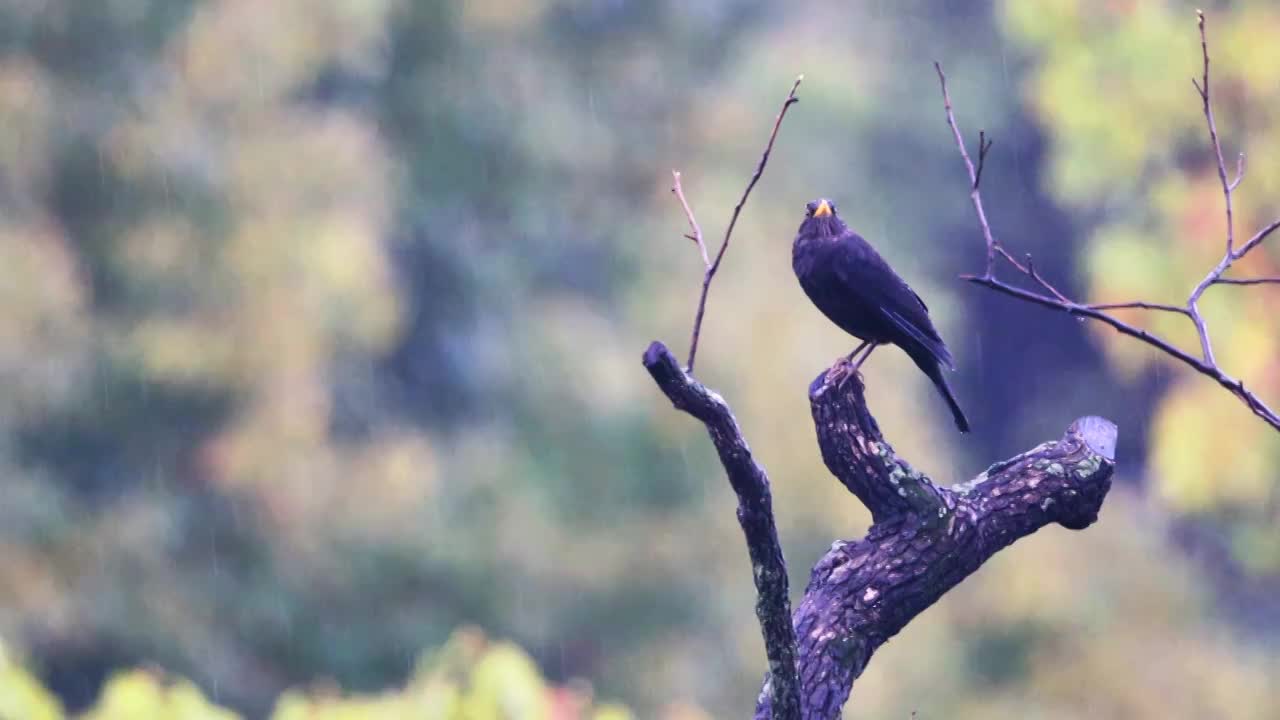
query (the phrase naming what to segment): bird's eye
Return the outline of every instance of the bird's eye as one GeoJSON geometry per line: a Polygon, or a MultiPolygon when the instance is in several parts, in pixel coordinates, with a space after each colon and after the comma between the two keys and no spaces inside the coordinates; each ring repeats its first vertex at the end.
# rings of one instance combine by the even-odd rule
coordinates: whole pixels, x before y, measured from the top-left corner
{"type": "Polygon", "coordinates": [[[837,208],[836,206],[833,202],[829,202],[828,204],[832,214],[836,214],[837,212],[837,208]]]}
{"type": "Polygon", "coordinates": [[[806,205],[806,214],[808,217],[812,217],[816,209],[816,207],[814,203],[811,202],[806,205]]]}

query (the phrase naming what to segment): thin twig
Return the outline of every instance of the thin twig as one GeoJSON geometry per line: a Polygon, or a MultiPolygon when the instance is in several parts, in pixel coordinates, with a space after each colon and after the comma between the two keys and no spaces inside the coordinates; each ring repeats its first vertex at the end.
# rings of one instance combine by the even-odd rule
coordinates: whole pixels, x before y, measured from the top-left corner
{"type": "Polygon", "coordinates": [[[1106,310],[1129,309],[1137,309],[1168,312],[1189,316],[1189,312],[1185,307],[1166,304],[1155,303],[1151,303],[1143,301],[1130,301],[1132,302],[1091,304],[1083,306],[1086,308],[1101,311],[1106,310]]]}
{"type": "Polygon", "coordinates": [[[994,279],[996,270],[995,263],[997,254],[1002,257],[1015,268],[1032,279],[1063,303],[1072,302],[1045,279],[1038,274],[1029,254],[1025,266],[997,242],[989,226],[980,192],[980,181],[986,158],[995,140],[988,140],[983,130],[979,134],[979,158],[976,168],[971,160],[954,116],[945,74],[939,62],[934,61],[934,66],[939,78],[947,121],[952,130],[954,138],[969,175],[971,185],[970,196],[987,248],[987,267],[983,278],[994,279]]]}
{"type": "Polygon", "coordinates": [[[1203,78],[1191,80],[1200,95],[1224,197],[1227,229],[1224,256],[1192,291],[1185,306],[1139,301],[1114,303],[1082,304],[1072,301],[1047,282],[1037,271],[1029,255],[1024,266],[999,244],[990,229],[982,203],[978,182],[986,150],[990,147],[983,132],[979,135],[980,149],[978,168],[974,168],[956,123],[944,73],[939,63],[933,63],[940,80],[947,120],[970,178],[970,195],[987,248],[987,266],[983,275],[962,275],[964,279],[1019,299],[1105,323],[1121,333],[1140,340],[1213,379],[1242,401],[1252,412],[1280,432],[1280,416],[1245,387],[1242,381],[1229,376],[1216,364],[1207,327],[1197,304],[1207,288],[1215,284],[1241,285],[1280,284],[1280,276],[1239,279],[1222,277],[1228,268],[1280,228],[1280,218],[1262,228],[1237,250],[1235,246],[1231,197],[1245,175],[1245,155],[1238,154],[1235,180],[1229,182],[1210,100],[1209,63],[1204,15],[1198,12],[1203,62],[1203,78]],[[1187,317],[1195,327],[1201,346],[1201,357],[1196,357],[1158,336],[1120,320],[1106,311],[1132,309],[1174,313],[1187,317]],[[998,254],[1050,294],[1046,295],[1003,282],[995,277],[995,259],[998,254]]]}
{"type": "Polygon", "coordinates": [[[1216,364],[1216,360],[1212,350],[1212,346],[1206,322],[1200,312],[1198,304],[1198,299],[1188,301],[1189,316],[1195,328],[1201,347],[1202,356],[1207,363],[1216,364]]]}
{"type": "MultiPolygon", "coordinates": [[[[960,130],[954,116],[947,86],[946,77],[940,64],[935,61],[934,66],[940,81],[947,121],[952,130],[970,179],[971,186],[970,197],[978,216],[983,233],[987,252],[985,277],[994,277],[995,267],[995,257],[998,246],[990,231],[979,193],[980,176],[969,156],[960,130]]],[[[980,152],[979,159],[983,160],[986,152],[980,152]]]]}
{"type": "Polygon", "coordinates": [[[1204,11],[1197,10],[1198,26],[1201,40],[1203,64],[1202,81],[1197,85],[1202,101],[1203,112],[1205,116],[1216,161],[1219,178],[1224,191],[1226,206],[1226,251],[1228,256],[1233,252],[1234,246],[1233,212],[1232,207],[1232,185],[1228,180],[1225,164],[1210,100],[1210,61],[1207,45],[1204,11]]]}
{"type": "Polygon", "coordinates": [[[1245,173],[1246,165],[1246,159],[1244,151],[1238,154],[1237,161],[1236,176],[1229,186],[1229,190],[1234,191],[1242,181],[1245,173]]]}
{"type": "Polygon", "coordinates": [[[1026,266],[1024,268],[1013,261],[1011,255],[1000,248],[1000,252],[1013,264],[1034,280],[1058,299],[1063,302],[1071,302],[1068,298],[1045,279],[1036,271],[1031,253],[1026,254],[1026,266]]]}
{"type": "Polygon", "coordinates": [[[1211,104],[1209,67],[1210,63],[1205,25],[1205,17],[1202,11],[1197,10],[1198,26],[1201,41],[1203,64],[1203,74],[1200,82],[1192,81],[1200,96],[1212,147],[1216,160],[1217,170],[1224,196],[1226,223],[1225,253],[1217,264],[1192,291],[1188,298],[1187,308],[1198,335],[1204,360],[1211,364],[1215,364],[1208,328],[1199,310],[1198,303],[1201,296],[1230,266],[1235,258],[1234,249],[1233,197],[1234,184],[1228,181],[1225,165],[1211,104]]]}
{"type": "Polygon", "coordinates": [[[1245,278],[1241,279],[1229,278],[1220,278],[1216,280],[1216,284],[1236,285],[1243,286],[1267,284],[1280,284],[1280,277],[1264,277],[1260,278],[1245,278]]]}
{"type": "Polygon", "coordinates": [[[1280,219],[1277,219],[1262,228],[1243,245],[1233,256],[1233,260],[1238,260],[1242,258],[1250,251],[1278,229],[1280,229],[1280,219]]]}
{"type": "MultiPolygon", "coordinates": [[[[789,108],[800,99],[795,95],[803,79],[803,75],[799,75],[796,79],[777,116],[767,143],[760,159],[741,197],[735,206],[720,246],[713,261],[706,263],[707,257],[704,243],[698,243],[702,249],[705,266],[705,271],[691,337],[690,348],[687,365],[687,372],[693,372],[697,348],[710,285],[718,269],[729,246],[730,240],[740,214],[752,190],[761,177],[767,163],[783,120],[789,108]]],[[[694,237],[700,237],[701,233],[681,190],[677,193],[691,225],[695,228],[694,237]]],[[[678,173],[675,173],[676,179],[674,191],[679,187],[678,173]]]]}
{"type": "Polygon", "coordinates": [[[973,184],[975,190],[980,186],[982,173],[985,166],[986,158],[994,142],[994,139],[988,140],[985,135],[985,130],[980,130],[979,135],[979,157],[973,184]]]}
{"type": "Polygon", "coordinates": [[[673,184],[671,190],[681,204],[692,232],[684,236],[693,241],[699,249],[704,265],[704,269],[709,269],[711,265],[701,229],[689,204],[684,194],[681,182],[681,172],[672,170],[673,184]]]}

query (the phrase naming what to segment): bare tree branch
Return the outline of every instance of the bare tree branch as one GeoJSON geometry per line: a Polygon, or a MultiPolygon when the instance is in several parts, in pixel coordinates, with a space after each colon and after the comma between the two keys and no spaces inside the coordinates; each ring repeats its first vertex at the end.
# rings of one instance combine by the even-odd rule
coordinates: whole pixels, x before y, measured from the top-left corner
{"type": "Polygon", "coordinates": [[[1220,278],[1214,282],[1218,284],[1237,285],[1245,286],[1249,285],[1270,284],[1280,284],[1280,277],[1264,277],[1262,278],[1246,278],[1242,279],[1224,278],[1220,278]]]}
{"type": "MultiPolygon", "coordinates": [[[[899,457],[883,437],[866,404],[861,378],[854,376],[844,383],[828,382],[829,370],[811,384],[809,398],[819,444],[827,468],[872,511],[874,523],[863,539],[836,542],[814,567],[805,594],[795,612],[803,718],[807,720],[835,720],[875,650],[1004,547],[1052,522],[1079,531],[1095,521],[1110,485],[1117,433],[1114,423],[1092,416],[1075,421],[1060,440],[1044,443],[1027,452],[995,464],[973,480],[947,488],[939,486],[899,457]]],[[[755,713],[757,720],[777,717],[763,695],[755,713]]]]}
{"type": "MultiPolygon", "coordinates": [[[[999,245],[991,234],[979,194],[980,173],[971,160],[966,148],[961,132],[955,120],[949,95],[946,84],[946,77],[940,64],[935,61],[934,66],[941,84],[947,121],[952,130],[969,176],[971,185],[970,198],[979,217],[987,249],[985,277],[990,278],[994,276],[995,268],[995,258],[999,245]]],[[[983,149],[983,135],[980,135],[980,146],[979,161],[984,162],[986,153],[983,149]]],[[[1006,255],[1010,262],[1017,262],[1006,255]]]]}
{"type": "Polygon", "coordinates": [[[1189,312],[1185,307],[1141,301],[1130,301],[1132,302],[1114,303],[1106,303],[1092,304],[1085,306],[1089,309],[1096,310],[1137,309],[1169,312],[1189,316],[1189,312]]]}
{"type": "Polygon", "coordinates": [[[762,468],[754,461],[729,408],[720,396],[701,385],[692,376],[710,285],[723,260],[742,209],[764,171],[788,109],[798,101],[797,92],[804,75],[797,77],[782,105],[761,156],[731,216],[715,258],[709,256],[703,233],[683,190],[680,172],[672,170],[672,190],[683,211],[691,231],[684,235],[698,247],[704,266],[704,274],[691,335],[687,367],[683,370],[663,343],[653,342],[644,355],[644,366],[674,405],[703,422],[711,436],[739,501],[738,515],[747,543],[757,590],[757,613],[769,658],[770,703],[779,709],[779,717],[796,720],[801,717],[788,579],[772,511],[769,481],[762,468]]]}
{"type": "MultiPolygon", "coordinates": [[[[684,193],[679,172],[673,172],[673,190],[689,222],[688,238],[699,247],[706,268],[686,370],[662,342],[652,342],[642,360],[653,380],[674,406],[704,424],[739,502],[737,514],[748,547],[757,595],[756,609],[770,666],[757,703],[756,718],[778,720],[835,720],[874,651],[1000,549],[1052,522],[1077,530],[1094,522],[1110,485],[1116,437],[1116,426],[1100,418],[1080,418],[1062,438],[995,465],[969,483],[942,489],[899,457],[883,438],[866,404],[860,377],[837,381],[832,367],[811,383],[809,396],[822,457],[833,474],[871,510],[874,524],[864,539],[839,543],[815,566],[802,603],[792,617],[787,572],[773,513],[769,478],[755,459],[727,402],[693,377],[693,365],[709,284],[725,254],[736,219],[765,166],[779,128],[801,82],[798,77],[782,107],[756,171],[738,203],[714,260],[708,258],[702,231],[684,193]]],[[[1065,303],[1069,301],[1037,273],[1029,255],[1024,266],[995,243],[988,229],[988,273],[976,280],[994,283],[994,257],[999,254],[1065,303]]],[[[991,142],[984,133],[979,134],[978,164],[975,168],[960,145],[970,171],[974,204],[986,229],[978,187],[991,142]]],[[[948,103],[948,117],[960,140],[948,103]]],[[[1082,313],[1101,313],[1077,306],[1082,313]]]]}
{"type": "Polygon", "coordinates": [[[860,376],[837,382],[829,369],[810,385],[809,399],[822,457],[830,472],[871,510],[874,523],[863,539],[837,542],[814,567],[803,600],[791,616],[786,568],[775,526],[768,475],[755,459],[727,402],[688,374],[661,342],[653,342],[642,360],[657,385],[676,408],[704,423],[738,499],[738,516],[749,550],[757,592],[756,612],[762,627],[770,669],[757,702],[757,720],[835,720],[875,650],[1004,547],[1052,522],[1077,531],[1096,521],[1113,473],[1117,426],[1097,416],[1077,419],[1059,441],[1048,442],[993,466],[969,482],[945,489],[898,456],[882,435],[867,406],[860,376]]]}
{"type": "Polygon", "coordinates": [[[1230,265],[1234,257],[1233,184],[1229,183],[1210,99],[1210,88],[1209,59],[1204,13],[1197,9],[1198,25],[1201,42],[1203,63],[1202,80],[1192,82],[1201,98],[1203,111],[1216,161],[1218,174],[1224,195],[1226,223],[1225,252],[1220,261],[1192,291],[1187,302],[1190,317],[1195,327],[1201,346],[1202,357],[1209,365],[1216,365],[1207,326],[1199,311],[1198,302],[1203,293],[1230,265]]]}
{"type": "Polygon", "coordinates": [[[704,316],[710,285],[729,246],[732,234],[740,214],[751,192],[763,174],[783,120],[789,108],[799,100],[796,94],[804,76],[800,75],[795,80],[775,120],[772,130],[760,159],[744,191],[734,208],[721,243],[713,261],[708,261],[708,255],[701,231],[680,186],[680,172],[673,171],[674,182],[672,190],[680,202],[693,231],[692,238],[701,251],[705,269],[691,336],[687,367],[688,372],[693,372],[700,332],[704,316]]]}
{"type": "MultiPolygon", "coordinates": [[[[1245,155],[1238,154],[1235,180],[1229,182],[1211,102],[1208,46],[1203,13],[1197,11],[1203,61],[1203,78],[1191,81],[1200,96],[1224,198],[1226,219],[1225,251],[1221,259],[1196,286],[1183,306],[1145,301],[1085,304],[1071,300],[1044,279],[1028,258],[1025,265],[1020,263],[995,239],[988,222],[978,185],[979,173],[975,170],[956,122],[945,76],[939,63],[934,63],[940,82],[946,116],[970,180],[970,196],[987,249],[987,267],[982,275],[961,275],[963,279],[1022,300],[1105,323],[1120,333],[1136,338],[1213,379],[1243,402],[1253,413],[1276,430],[1280,432],[1280,416],[1246,387],[1243,382],[1227,374],[1216,362],[1208,328],[1198,304],[1204,292],[1214,284],[1245,285],[1280,283],[1280,278],[1230,279],[1222,276],[1231,266],[1280,228],[1280,218],[1263,227],[1239,248],[1235,247],[1232,195],[1245,175],[1245,155]],[[1116,318],[1107,311],[1124,309],[1175,313],[1188,318],[1195,328],[1200,345],[1200,357],[1196,357],[1163,338],[1116,318]],[[995,259],[998,254],[1018,271],[1038,284],[1048,295],[1011,285],[996,277],[995,259]]],[[[980,147],[989,148],[991,142],[984,142],[985,134],[980,134],[980,147]]],[[[983,159],[980,151],[979,169],[983,159]]]]}
{"type": "MultiPolygon", "coordinates": [[[[1226,255],[1230,257],[1234,248],[1234,231],[1232,201],[1233,184],[1228,181],[1227,172],[1210,100],[1210,59],[1208,51],[1204,12],[1197,9],[1198,27],[1201,41],[1203,64],[1202,81],[1198,84],[1193,81],[1202,99],[1202,105],[1216,161],[1218,175],[1224,191],[1226,222],[1226,255]]],[[[1238,174],[1237,183],[1243,171],[1243,153],[1238,162],[1238,174]]],[[[1211,362],[1211,358],[1205,358],[1211,362]]]]}
{"type": "Polygon", "coordinates": [[[643,363],[655,382],[677,409],[684,411],[704,424],[715,446],[739,502],[737,515],[747,543],[757,594],[756,611],[764,639],[769,666],[769,703],[778,710],[777,718],[800,720],[802,716],[796,661],[796,640],[792,624],[788,577],[772,509],[771,491],[767,474],[755,460],[732,412],[721,396],[705,387],[679,366],[675,358],[661,342],[654,341],[644,353],[643,363]]]}
{"type": "Polygon", "coordinates": [[[1277,219],[1262,228],[1243,245],[1240,249],[1233,257],[1234,261],[1242,258],[1251,250],[1262,242],[1275,231],[1280,228],[1280,219],[1277,219]]]}

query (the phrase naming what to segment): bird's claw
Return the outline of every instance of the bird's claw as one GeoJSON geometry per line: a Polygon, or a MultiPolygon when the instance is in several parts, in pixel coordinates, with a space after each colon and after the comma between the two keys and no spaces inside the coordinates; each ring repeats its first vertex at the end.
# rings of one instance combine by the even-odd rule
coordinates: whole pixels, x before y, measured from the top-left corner
{"type": "Polygon", "coordinates": [[[838,389],[842,389],[843,385],[852,377],[857,374],[858,370],[847,357],[841,356],[828,371],[826,377],[826,382],[838,389]]]}

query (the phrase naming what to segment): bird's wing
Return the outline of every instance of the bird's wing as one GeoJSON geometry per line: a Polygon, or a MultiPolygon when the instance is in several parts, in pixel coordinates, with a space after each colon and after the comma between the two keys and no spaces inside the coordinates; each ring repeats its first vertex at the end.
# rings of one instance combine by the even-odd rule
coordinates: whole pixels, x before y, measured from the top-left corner
{"type": "Polygon", "coordinates": [[[908,286],[916,300],[925,311],[927,314],[928,310],[927,305],[921,297],[912,289],[908,286]]]}
{"type": "MultiPolygon", "coordinates": [[[[850,230],[834,246],[828,259],[832,270],[840,279],[842,284],[862,299],[866,310],[879,313],[884,320],[897,328],[922,349],[949,367],[953,366],[951,355],[931,321],[925,303],[893,270],[871,246],[850,230]]],[[[903,346],[910,353],[914,348],[903,346]]]]}

